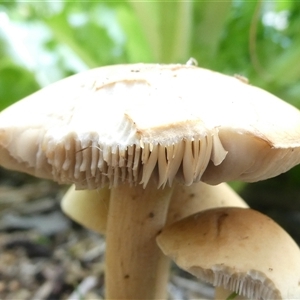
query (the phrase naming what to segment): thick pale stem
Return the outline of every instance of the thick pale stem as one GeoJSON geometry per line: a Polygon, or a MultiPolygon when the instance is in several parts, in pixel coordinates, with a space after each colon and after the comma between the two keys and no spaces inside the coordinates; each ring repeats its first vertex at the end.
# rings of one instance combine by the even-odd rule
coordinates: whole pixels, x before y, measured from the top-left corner
{"type": "Polygon", "coordinates": [[[151,180],[145,189],[141,186],[130,187],[127,185],[122,185],[112,189],[111,192],[110,204],[107,227],[106,270],[105,276],[106,286],[106,299],[166,299],[166,289],[169,271],[165,256],[161,252],[156,243],[156,237],[165,224],[170,198],[172,194],[172,188],[157,189],[157,184],[151,180]]]}

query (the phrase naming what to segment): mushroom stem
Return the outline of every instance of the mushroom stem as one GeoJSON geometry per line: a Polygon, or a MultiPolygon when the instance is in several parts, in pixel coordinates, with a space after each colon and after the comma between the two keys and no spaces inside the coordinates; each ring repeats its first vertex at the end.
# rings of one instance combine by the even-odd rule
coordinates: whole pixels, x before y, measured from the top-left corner
{"type": "Polygon", "coordinates": [[[156,237],[165,224],[169,203],[172,193],[172,188],[157,189],[157,184],[151,179],[147,186],[144,188],[140,185],[133,188],[125,184],[112,188],[111,193],[107,227],[107,234],[106,271],[105,275],[106,285],[106,299],[166,299],[166,289],[169,271],[169,265],[166,258],[156,244],[156,237]]]}

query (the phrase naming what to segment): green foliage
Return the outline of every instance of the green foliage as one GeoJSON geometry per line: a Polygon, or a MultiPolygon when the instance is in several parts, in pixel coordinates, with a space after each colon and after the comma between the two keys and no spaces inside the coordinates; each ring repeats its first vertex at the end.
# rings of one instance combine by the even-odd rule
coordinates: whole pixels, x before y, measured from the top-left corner
{"type": "Polygon", "coordinates": [[[103,1],[14,2],[1,2],[0,7],[0,78],[1,82],[0,101],[2,108],[37,89],[37,83],[41,86],[85,69],[108,64],[139,62],[185,63],[191,55],[198,60],[200,66],[206,67],[230,74],[237,73],[247,76],[251,82],[273,92],[300,108],[299,91],[300,65],[298,61],[300,42],[298,31],[300,24],[300,3],[296,1],[185,1],[130,1],[103,1]],[[22,45],[31,59],[37,61],[38,66],[32,67],[24,57],[20,57],[20,49],[22,45]],[[23,36],[33,37],[37,29],[42,37],[36,38],[35,45],[27,46],[30,41],[23,36]],[[44,61],[38,58],[47,55],[52,62],[43,67],[44,61]],[[14,76],[21,79],[17,92],[13,87],[15,81],[14,76]],[[17,46],[13,42],[23,29],[23,35],[17,46]]]}
{"type": "Polygon", "coordinates": [[[231,300],[235,299],[238,295],[236,292],[234,292],[230,294],[226,300],[231,300]]]}
{"type": "Polygon", "coordinates": [[[1,73],[0,82],[0,110],[4,109],[4,108],[25,96],[30,94],[34,92],[40,88],[36,81],[33,74],[29,71],[19,66],[8,60],[6,61],[2,60],[0,66],[0,75],[1,73]]]}

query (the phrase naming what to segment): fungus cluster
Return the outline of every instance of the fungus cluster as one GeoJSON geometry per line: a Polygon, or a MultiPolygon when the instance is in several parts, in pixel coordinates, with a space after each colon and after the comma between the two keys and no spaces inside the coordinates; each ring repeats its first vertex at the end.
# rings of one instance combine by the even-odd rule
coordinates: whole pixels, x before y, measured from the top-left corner
{"type": "MultiPolygon", "coordinates": [[[[177,220],[207,208],[223,206],[248,206],[221,182],[232,180],[256,181],[275,176],[286,171],[300,162],[300,111],[274,96],[239,79],[187,64],[183,65],[134,64],[103,67],[87,71],[59,81],[20,101],[0,113],[0,164],[5,167],[66,184],[74,184],[77,190],[85,190],[76,195],[71,190],[62,203],[64,211],[80,222],[88,217],[90,221],[87,226],[106,235],[106,299],[166,299],[166,285],[168,278],[168,261],[156,243],[157,235],[161,246],[164,233],[159,235],[167,223],[177,224],[177,220]],[[218,186],[210,187],[200,181],[218,186]]],[[[272,294],[258,294],[265,300],[272,294]]],[[[272,249],[266,249],[267,253],[272,253],[272,249]]]]}

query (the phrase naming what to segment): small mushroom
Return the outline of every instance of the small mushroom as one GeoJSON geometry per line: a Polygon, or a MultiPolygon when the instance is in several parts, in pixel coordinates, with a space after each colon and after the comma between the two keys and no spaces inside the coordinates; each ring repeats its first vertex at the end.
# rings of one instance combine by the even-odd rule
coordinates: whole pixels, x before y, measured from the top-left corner
{"type": "MultiPolygon", "coordinates": [[[[177,184],[174,189],[169,206],[166,224],[170,224],[185,217],[200,211],[210,208],[228,206],[248,207],[244,200],[225,183],[214,186],[209,185],[199,181],[191,186],[186,186],[181,184],[177,184]]],[[[106,234],[107,219],[108,215],[110,190],[106,187],[99,190],[76,190],[73,184],[64,196],[61,202],[61,208],[66,215],[72,219],[85,227],[101,234],[106,234]]]]}
{"type": "Polygon", "coordinates": [[[107,221],[109,206],[110,189],[106,187],[96,190],[76,190],[73,184],[68,190],[64,196],[61,202],[61,207],[64,213],[72,219],[85,227],[101,234],[105,234],[107,225],[107,221]]]}
{"type": "Polygon", "coordinates": [[[228,184],[224,183],[214,186],[206,184],[202,182],[198,182],[190,186],[179,184],[176,185],[173,192],[168,212],[166,226],[173,223],[188,216],[207,209],[212,208],[220,207],[233,206],[239,207],[248,208],[247,204],[228,184]]]}
{"type": "Polygon", "coordinates": [[[169,204],[174,188],[179,182],[188,186],[201,180],[211,184],[216,184],[230,180],[256,181],[275,176],[287,170],[300,162],[300,114],[298,110],[267,92],[244,83],[235,78],[190,65],[133,64],[102,67],[75,75],[51,85],[4,110],[0,115],[0,164],[4,167],[28,173],[39,177],[51,179],[64,184],[75,184],[77,189],[99,189],[107,186],[111,189],[106,234],[107,238],[106,271],[106,299],[162,299],[166,295],[165,269],[161,267],[162,254],[155,242],[155,237],[165,225],[169,204]]]}
{"type": "Polygon", "coordinates": [[[300,299],[300,252],[298,246],[284,230],[270,218],[254,210],[235,207],[209,209],[193,215],[167,226],[157,238],[158,245],[166,255],[170,257],[183,269],[203,280],[212,284],[217,287],[221,287],[228,291],[218,290],[218,297],[226,295],[225,298],[215,298],[219,299],[226,299],[230,293],[234,292],[248,299],[260,299],[265,300],[300,299]]]}

